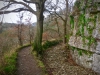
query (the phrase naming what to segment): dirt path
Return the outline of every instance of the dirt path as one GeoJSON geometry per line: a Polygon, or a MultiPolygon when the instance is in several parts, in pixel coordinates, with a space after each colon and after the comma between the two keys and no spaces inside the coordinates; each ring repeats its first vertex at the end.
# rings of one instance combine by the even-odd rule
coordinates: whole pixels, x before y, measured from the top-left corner
{"type": "Polygon", "coordinates": [[[35,61],[33,57],[34,56],[32,56],[30,47],[26,47],[28,48],[25,48],[20,51],[19,50],[18,57],[18,64],[17,75],[42,75],[42,71],[37,65],[36,59],[35,61]]]}
{"type": "Polygon", "coordinates": [[[46,68],[49,74],[50,75],[98,75],[96,74],[91,70],[83,68],[77,65],[76,66],[74,62],[70,60],[70,61],[69,63],[66,57],[66,53],[67,55],[66,51],[65,51],[63,46],[61,45],[63,44],[59,44],[59,45],[53,47],[48,49],[49,50],[46,50],[44,58],[46,59],[44,60],[46,65],[46,68]]]}

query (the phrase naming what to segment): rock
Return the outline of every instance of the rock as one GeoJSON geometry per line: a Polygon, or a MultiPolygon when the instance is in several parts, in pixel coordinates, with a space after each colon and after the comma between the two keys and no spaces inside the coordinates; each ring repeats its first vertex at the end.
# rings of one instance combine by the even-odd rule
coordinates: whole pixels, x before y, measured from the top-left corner
{"type": "Polygon", "coordinates": [[[77,64],[83,66],[87,68],[92,68],[92,62],[93,56],[85,55],[87,54],[82,53],[82,56],[79,55],[77,50],[74,50],[74,54],[72,50],[71,52],[72,56],[74,60],[75,60],[77,64]]]}
{"type": "Polygon", "coordinates": [[[96,53],[99,54],[100,54],[100,42],[97,42],[96,53]]]}
{"type": "Polygon", "coordinates": [[[96,54],[93,54],[93,65],[92,69],[97,72],[100,73],[100,55],[96,54]]]}

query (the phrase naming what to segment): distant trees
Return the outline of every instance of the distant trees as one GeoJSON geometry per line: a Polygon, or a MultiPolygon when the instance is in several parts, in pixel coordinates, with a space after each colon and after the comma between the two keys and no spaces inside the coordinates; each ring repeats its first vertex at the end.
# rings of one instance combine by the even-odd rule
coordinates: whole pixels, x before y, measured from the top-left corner
{"type": "Polygon", "coordinates": [[[21,14],[20,12],[18,16],[19,19],[17,27],[17,31],[18,33],[17,34],[19,42],[19,45],[22,46],[23,46],[22,36],[23,26],[24,24],[22,22],[24,13],[21,14]]]}
{"type": "Polygon", "coordinates": [[[33,27],[31,21],[30,23],[32,16],[31,18],[32,14],[30,14],[32,13],[28,14],[28,18],[26,19],[25,20],[28,26],[28,30],[29,40],[30,44],[32,44],[34,39],[34,33],[35,29],[34,31],[34,25],[33,27]]]}
{"type": "Polygon", "coordinates": [[[15,48],[19,45],[17,43],[18,41],[15,35],[16,35],[16,33],[15,29],[11,28],[7,28],[7,30],[3,30],[1,34],[0,32],[0,67],[2,63],[3,64],[6,64],[2,61],[4,61],[3,58],[3,57],[5,54],[6,53],[12,51],[10,50],[14,50],[14,48],[15,48]]]}

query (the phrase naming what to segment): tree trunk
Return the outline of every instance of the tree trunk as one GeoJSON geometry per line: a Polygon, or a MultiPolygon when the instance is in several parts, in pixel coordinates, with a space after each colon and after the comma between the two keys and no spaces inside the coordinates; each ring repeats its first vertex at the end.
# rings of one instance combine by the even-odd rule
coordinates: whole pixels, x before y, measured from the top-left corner
{"type": "Polygon", "coordinates": [[[65,38],[66,34],[66,19],[63,26],[64,26],[64,43],[65,45],[67,41],[66,40],[66,36],[65,38]]]}
{"type": "Polygon", "coordinates": [[[23,46],[22,35],[22,24],[20,25],[18,25],[18,35],[19,45],[22,46],[23,46]]]}
{"type": "Polygon", "coordinates": [[[37,55],[42,54],[42,41],[43,27],[43,22],[44,18],[43,14],[44,8],[44,3],[40,3],[39,5],[36,5],[37,11],[37,28],[34,42],[34,50],[38,51],[37,52],[37,55]]]}
{"type": "Polygon", "coordinates": [[[57,18],[55,18],[55,19],[57,26],[57,30],[59,37],[61,36],[60,33],[58,22],[57,18]]]}
{"type": "Polygon", "coordinates": [[[67,36],[68,37],[69,35],[69,31],[68,27],[69,29],[68,23],[68,19],[69,9],[68,11],[69,6],[68,1],[70,0],[66,0],[66,15],[64,25],[64,35],[66,35],[63,37],[65,37],[64,40],[65,38],[65,42],[63,42],[67,44],[67,48],[68,46],[68,38],[66,38],[65,36],[67,36]],[[67,27],[66,28],[66,26],[67,26],[67,27]]]}

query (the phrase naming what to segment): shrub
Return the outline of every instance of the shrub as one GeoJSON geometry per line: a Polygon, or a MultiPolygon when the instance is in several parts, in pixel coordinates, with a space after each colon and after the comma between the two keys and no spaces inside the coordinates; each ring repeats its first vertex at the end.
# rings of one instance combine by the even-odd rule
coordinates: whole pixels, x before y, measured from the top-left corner
{"type": "Polygon", "coordinates": [[[48,48],[56,45],[60,43],[62,41],[60,40],[55,40],[51,41],[47,41],[43,44],[42,49],[43,47],[43,50],[49,49],[48,48]]]}

